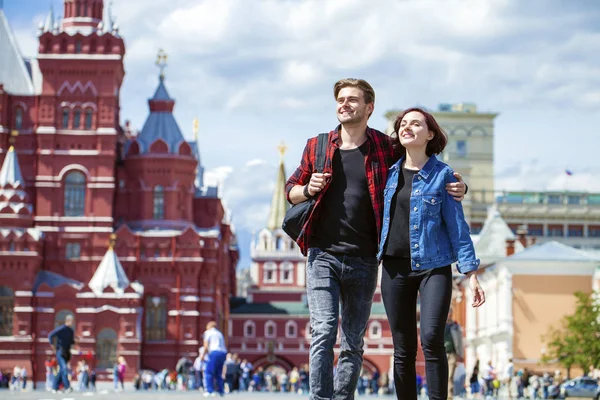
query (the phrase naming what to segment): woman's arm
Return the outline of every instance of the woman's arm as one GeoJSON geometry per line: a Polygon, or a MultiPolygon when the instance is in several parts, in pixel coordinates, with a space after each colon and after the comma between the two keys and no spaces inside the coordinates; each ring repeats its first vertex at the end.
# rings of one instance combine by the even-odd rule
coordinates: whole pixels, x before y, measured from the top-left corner
{"type": "MultiPolygon", "coordinates": [[[[462,204],[461,202],[455,200],[446,190],[442,190],[443,201],[442,202],[442,218],[448,230],[450,241],[454,251],[458,257],[458,269],[460,273],[465,274],[478,269],[480,262],[476,257],[473,243],[470,236],[470,229],[465,219],[462,204]]],[[[453,171],[447,169],[445,172],[445,184],[456,182],[458,181],[453,175],[453,171]]]]}

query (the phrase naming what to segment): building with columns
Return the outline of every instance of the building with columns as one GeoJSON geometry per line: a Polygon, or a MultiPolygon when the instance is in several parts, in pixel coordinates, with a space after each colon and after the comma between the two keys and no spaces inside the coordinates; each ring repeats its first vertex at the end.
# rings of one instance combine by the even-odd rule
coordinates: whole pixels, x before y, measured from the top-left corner
{"type": "Polygon", "coordinates": [[[197,141],[186,141],[172,113],[176,102],[168,93],[165,73],[166,55],[160,52],[157,64],[162,67],[154,94],[148,101],[149,115],[140,133],[120,125],[120,90],[124,75],[125,45],[108,5],[102,0],[64,0],[64,18],[58,19],[51,10],[39,31],[39,53],[35,59],[22,58],[4,12],[0,9],[0,232],[0,369],[5,370],[21,364],[34,373],[34,380],[44,380],[44,360],[52,353],[46,335],[69,314],[74,314],[82,355],[88,358],[101,380],[119,355],[126,357],[129,376],[141,368],[157,369],[172,368],[181,355],[196,355],[206,322],[214,319],[224,331],[229,317],[229,297],[235,294],[235,270],[238,254],[234,231],[216,187],[204,186],[197,141]]]}
{"type": "MultiPolygon", "coordinates": [[[[291,240],[281,228],[285,213],[289,207],[285,194],[286,175],[283,160],[284,147],[281,147],[282,157],[280,162],[266,227],[256,234],[250,249],[252,260],[246,298],[233,299],[229,327],[229,351],[249,360],[255,367],[262,367],[282,371],[288,371],[294,367],[299,367],[309,363],[310,331],[309,313],[306,296],[306,261],[295,242],[291,240]]],[[[378,286],[376,292],[364,341],[363,370],[367,375],[377,371],[381,374],[387,374],[392,364],[393,348],[390,329],[378,286]]],[[[417,362],[418,371],[423,377],[424,371],[424,357],[419,350],[417,362]]],[[[336,359],[339,354],[339,339],[334,349],[336,359]]]]}

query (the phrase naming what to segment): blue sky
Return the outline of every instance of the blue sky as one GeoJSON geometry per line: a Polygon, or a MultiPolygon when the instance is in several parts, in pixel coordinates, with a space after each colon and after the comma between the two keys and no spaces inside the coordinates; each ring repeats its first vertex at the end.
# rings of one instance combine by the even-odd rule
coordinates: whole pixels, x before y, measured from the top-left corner
{"type": "MultiPolygon", "coordinates": [[[[241,266],[246,266],[250,233],[266,225],[268,205],[279,158],[276,147],[283,140],[290,148],[285,158],[288,174],[297,164],[307,138],[336,125],[331,86],[342,77],[363,77],[373,84],[377,94],[376,109],[370,123],[374,128],[385,129],[385,111],[419,104],[432,109],[442,102],[475,102],[480,110],[498,112],[495,134],[495,172],[497,189],[539,189],[563,187],[565,167],[573,171],[570,189],[600,191],[600,128],[600,3],[586,0],[489,0],[415,0],[345,1],[271,0],[114,0],[113,11],[127,46],[125,65],[127,74],[122,90],[122,121],[128,119],[140,129],[148,113],[146,100],[156,88],[158,71],[154,65],[157,48],[164,48],[169,55],[166,86],[177,101],[175,114],[181,128],[190,139],[193,117],[199,117],[202,161],[208,171],[224,180],[224,195],[239,233],[243,254],[241,266]]],[[[52,3],[57,13],[62,14],[62,0],[4,0],[4,8],[24,55],[36,55],[36,27],[52,3]]]]}

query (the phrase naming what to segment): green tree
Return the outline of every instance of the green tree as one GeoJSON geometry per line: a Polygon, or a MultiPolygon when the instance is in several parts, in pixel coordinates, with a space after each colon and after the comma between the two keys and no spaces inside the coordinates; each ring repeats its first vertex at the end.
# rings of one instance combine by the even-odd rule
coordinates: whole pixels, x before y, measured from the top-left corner
{"type": "Polygon", "coordinates": [[[542,358],[542,362],[549,363],[557,362],[566,368],[569,377],[571,367],[578,366],[586,372],[590,365],[600,369],[600,293],[590,293],[576,292],[576,307],[573,314],[565,316],[561,321],[560,328],[551,327],[546,335],[542,339],[547,345],[547,351],[542,358]]]}

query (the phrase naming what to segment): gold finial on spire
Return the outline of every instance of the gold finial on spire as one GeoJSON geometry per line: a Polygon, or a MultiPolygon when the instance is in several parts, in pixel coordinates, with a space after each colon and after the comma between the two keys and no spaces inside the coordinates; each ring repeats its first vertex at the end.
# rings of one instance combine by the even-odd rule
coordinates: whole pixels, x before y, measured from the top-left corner
{"type": "Polygon", "coordinates": [[[160,78],[164,80],[165,74],[164,76],[164,71],[167,66],[168,56],[165,51],[161,48],[159,48],[156,61],[155,64],[159,67],[160,71],[160,78]]]}
{"type": "Polygon", "coordinates": [[[11,145],[15,143],[16,139],[16,138],[19,134],[19,131],[17,130],[12,130],[8,139],[8,140],[11,145]]]}
{"type": "Polygon", "coordinates": [[[283,141],[282,141],[278,147],[277,148],[279,151],[279,153],[282,160],[283,158],[288,147],[287,147],[283,141]]]}
{"type": "Polygon", "coordinates": [[[199,126],[199,122],[198,118],[194,118],[193,123],[193,130],[194,138],[197,142],[198,138],[199,126]]]}
{"type": "Polygon", "coordinates": [[[14,151],[14,147],[15,146],[11,145],[8,150],[8,152],[13,152],[14,151]]]}
{"type": "Polygon", "coordinates": [[[109,250],[113,250],[116,242],[116,239],[117,235],[113,233],[109,237],[109,250]]]}

